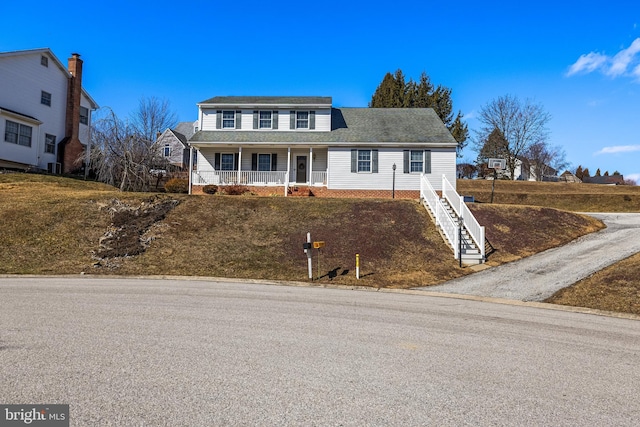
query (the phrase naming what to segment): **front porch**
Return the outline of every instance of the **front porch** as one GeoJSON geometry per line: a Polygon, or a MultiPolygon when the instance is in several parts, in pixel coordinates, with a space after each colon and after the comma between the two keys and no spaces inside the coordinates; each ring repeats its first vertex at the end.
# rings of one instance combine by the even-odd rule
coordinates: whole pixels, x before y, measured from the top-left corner
{"type": "Polygon", "coordinates": [[[191,186],[216,185],[222,186],[229,185],[239,185],[269,187],[284,187],[285,191],[291,186],[328,187],[328,151],[326,147],[298,147],[271,145],[247,145],[239,147],[201,145],[196,147],[196,164],[192,166],[191,181],[191,186]]]}

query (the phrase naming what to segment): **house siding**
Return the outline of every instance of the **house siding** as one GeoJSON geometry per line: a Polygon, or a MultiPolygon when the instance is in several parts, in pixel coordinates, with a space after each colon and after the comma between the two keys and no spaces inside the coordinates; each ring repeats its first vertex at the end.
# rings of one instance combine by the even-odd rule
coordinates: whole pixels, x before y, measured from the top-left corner
{"type": "Polygon", "coordinates": [[[272,131],[304,132],[305,131],[331,131],[331,109],[297,109],[300,111],[315,111],[315,129],[290,129],[290,112],[296,109],[282,109],[266,107],[259,107],[248,109],[237,109],[230,107],[221,107],[219,108],[203,108],[201,118],[201,130],[206,131],[235,131],[239,130],[246,131],[253,131],[258,130],[267,132],[272,131]],[[241,125],[241,129],[216,129],[216,118],[218,110],[228,110],[241,111],[241,117],[240,121],[241,125]],[[278,111],[278,130],[268,129],[253,129],[253,112],[257,110],[260,111],[278,111]]]}
{"type": "Polygon", "coordinates": [[[47,68],[40,64],[41,53],[5,57],[0,60],[0,106],[36,118],[43,123],[39,125],[5,115],[0,116],[0,143],[2,154],[2,159],[9,161],[31,165],[43,169],[47,169],[47,163],[56,161],[56,153],[45,153],[45,134],[56,135],[56,143],[65,137],[65,118],[67,95],[67,78],[63,71],[58,68],[55,62],[48,54],[43,54],[49,58],[49,64],[47,68]],[[6,119],[32,127],[32,142],[31,147],[20,146],[4,141],[6,119]],[[51,106],[41,104],[41,94],[42,90],[51,94],[51,106]]]}
{"type": "MultiPolygon", "coordinates": [[[[378,173],[351,173],[351,148],[341,148],[331,147],[328,151],[329,172],[328,185],[329,189],[391,190],[393,186],[393,164],[396,164],[395,179],[395,190],[419,190],[421,173],[403,173],[403,149],[389,148],[381,148],[362,146],[353,148],[366,149],[378,149],[378,173]]],[[[456,157],[456,149],[436,149],[425,146],[423,147],[411,147],[411,149],[422,149],[431,151],[431,173],[426,175],[435,190],[441,190],[442,184],[442,175],[446,175],[448,180],[455,186],[455,169],[450,166],[455,165],[456,157]]]]}

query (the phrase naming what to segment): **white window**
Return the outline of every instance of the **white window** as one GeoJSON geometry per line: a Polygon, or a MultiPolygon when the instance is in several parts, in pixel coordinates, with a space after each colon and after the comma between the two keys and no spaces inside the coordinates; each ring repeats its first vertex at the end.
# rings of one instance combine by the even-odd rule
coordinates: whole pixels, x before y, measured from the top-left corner
{"type": "Polygon", "coordinates": [[[5,128],[5,141],[11,143],[31,147],[32,133],[32,128],[29,126],[21,124],[7,120],[5,128]]]}
{"type": "Polygon", "coordinates": [[[226,129],[234,129],[235,127],[235,111],[223,111],[222,122],[222,127],[226,129]]]}
{"type": "Polygon", "coordinates": [[[167,142],[164,146],[164,157],[169,157],[171,154],[171,149],[169,144],[167,142]]]}
{"type": "Polygon", "coordinates": [[[55,152],[56,135],[45,134],[45,153],[50,153],[54,154],[55,152]]]}
{"type": "Polygon", "coordinates": [[[270,171],[271,169],[271,154],[258,154],[258,171],[270,171]]]}
{"type": "Polygon", "coordinates": [[[48,67],[48,57],[47,57],[43,55],[42,57],[41,55],[41,65],[47,67],[48,67]]]}
{"type": "Polygon", "coordinates": [[[268,129],[272,128],[272,112],[270,111],[260,111],[259,114],[259,128],[262,129],[268,129]]]}
{"type": "Polygon", "coordinates": [[[296,114],[296,128],[299,129],[308,129],[309,127],[309,112],[307,111],[297,111],[296,114]]]}
{"type": "Polygon", "coordinates": [[[371,172],[371,150],[358,150],[358,166],[357,168],[358,172],[371,172]]]}
{"type": "Polygon", "coordinates": [[[80,123],[87,125],[88,123],[89,112],[88,108],[80,106],[80,123]]]}
{"type": "Polygon", "coordinates": [[[51,94],[47,92],[43,91],[41,91],[41,104],[49,106],[51,106],[51,94]]]}
{"type": "Polygon", "coordinates": [[[424,151],[420,150],[411,150],[410,155],[410,172],[414,172],[421,173],[423,172],[423,159],[424,151]]]}
{"type": "Polygon", "coordinates": [[[226,171],[230,171],[234,170],[234,154],[226,153],[222,153],[221,156],[221,170],[226,171]]]}

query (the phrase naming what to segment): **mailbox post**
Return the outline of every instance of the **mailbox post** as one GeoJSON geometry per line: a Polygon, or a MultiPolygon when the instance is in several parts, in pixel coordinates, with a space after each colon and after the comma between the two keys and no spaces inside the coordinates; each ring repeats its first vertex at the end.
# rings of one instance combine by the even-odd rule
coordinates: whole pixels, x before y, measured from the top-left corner
{"type": "Polygon", "coordinates": [[[307,243],[306,241],[303,245],[304,252],[307,254],[308,260],[308,276],[310,280],[313,280],[312,269],[312,246],[310,232],[308,232],[307,235],[307,243]]]}

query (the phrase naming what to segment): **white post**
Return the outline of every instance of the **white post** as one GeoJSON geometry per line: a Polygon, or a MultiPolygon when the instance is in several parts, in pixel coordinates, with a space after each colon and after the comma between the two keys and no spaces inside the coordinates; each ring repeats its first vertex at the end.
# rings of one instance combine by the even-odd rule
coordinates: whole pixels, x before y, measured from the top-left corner
{"type": "Polygon", "coordinates": [[[308,232],[307,235],[307,239],[308,247],[310,247],[306,250],[308,259],[308,271],[309,279],[313,281],[312,268],[312,258],[311,239],[310,232],[308,232]]]}
{"type": "Polygon", "coordinates": [[[189,181],[188,188],[188,194],[192,194],[192,177],[193,169],[192,171],[193,153],[193,147],[189,147],[189,153],[188,174],[188,183],[189,181]]]}
{"type": "Polygon", "coordinates": [[[312,186],[313,184],[313,149],[314,148],[310,147],[309,152],[309,179],[309,186],[312,186]]]}
{"type": "Polygon", "coordinates": [[[284,196],[287,197],[288,195],[289,180],[290,175],[291,157],[291,147],[288,147],[287,152],[287,168],[285,180],[284,196]]]}
{"type": "Polygon", "coordinates": [[[359,263],[360,265],[359,258],[359,254],[356,254],[356,278],[359,279],[360,277],[360,268],[359,263]]]}
{"type": "Polygon", "coordinates": [[[237,176],[237,185],[240,185],[241,183],[241,173],[242,155],[242,147],[239,147],[238,165],[237,176]]]}

